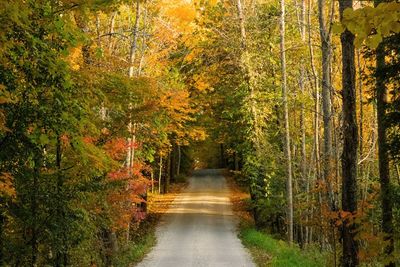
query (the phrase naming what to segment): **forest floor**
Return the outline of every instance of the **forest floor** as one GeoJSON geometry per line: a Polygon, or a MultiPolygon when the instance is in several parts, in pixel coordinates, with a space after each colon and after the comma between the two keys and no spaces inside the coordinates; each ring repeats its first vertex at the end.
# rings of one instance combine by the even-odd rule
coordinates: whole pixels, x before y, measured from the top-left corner
{"type": "Polygon", "coordinates": [[[285,241],[276,239],[270,235],[263,231],[260,231],[255,228],[253,219],[250,212],[250,196],[246,189],[239,185],[235,180],[232,173],[226,171],[225,176],[231,192],[230,199],[233,205],[233,210],[236,216],[240,221],[238,225],[239,238],[241,239],[242,243],[250,252],[257,266],[268,267],[317,267],[330,266],[326,259],[327,259],[326,255],[320,253],[317,249],[311,248],[304,250],[295,245],[289,246],[285,241]]]}

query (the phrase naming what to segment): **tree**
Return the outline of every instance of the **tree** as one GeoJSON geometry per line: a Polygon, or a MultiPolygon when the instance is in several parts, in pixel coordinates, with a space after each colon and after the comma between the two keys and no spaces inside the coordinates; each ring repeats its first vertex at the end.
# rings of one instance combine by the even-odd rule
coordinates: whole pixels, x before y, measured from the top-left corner
{"type": "MultiPolygon", "coordinates": [[[[385,70],[386,66],[385,59],[385,43],[380,43],[376,49],[376,88],[377,110],[378,132],[379,174],[380,178],[381,192],[382,222],[382,229],[385,234],[385,239],[388,243],[385,249],[386,254],[391,255],[394,250],[393,227],[393,206],[392,193],[390,179],[389,158],[387,136],[387,99],[388,101],[387,89],[385,83],[385,70]]],[[[389,259],[389,263],[384,266],[395,267],[395,263],[389,259]]],[[[375,1],[375,6],[376,6],[382,1],[375,1]]]]}
{"type": "MultiPolygon", "coordinates": [[[[343,122],[343,140],[342,167],[342,208],[346,215],[345,216],[342,228],[343,259],[342,260],[343,266],[356,266],[359,264],[358,255],[358,245],[355,238],[356,232],[356,226],[353,217],[357,211],[357,156],[358,138],[356,116],[355,76],[355,62],[354,34],[347,29],[341,34],[342,56],[342,80],[343,122]]],[[[353,0],[341,0],[339,3],[339,10],[341,19],[343,19],[343,15],[346,9],[352,9],[353,0]]]]}
{"type": "Polygon", "coordinates": [[[290,137],[289,114],[288,104],[287,87],[286,61],[285,42],[285,0],[280,0],[281,15],[280,16],[280,41],[281,61],[282,83],[282,98],[283,102],[284,124],[284,148],[286,161],[287,189],[287,222],[288,226],[287,230],[288,234],[288,242],[291,243],[293,242],[293,204],[292,181],[292,171],[291,152],[290,137]]]}

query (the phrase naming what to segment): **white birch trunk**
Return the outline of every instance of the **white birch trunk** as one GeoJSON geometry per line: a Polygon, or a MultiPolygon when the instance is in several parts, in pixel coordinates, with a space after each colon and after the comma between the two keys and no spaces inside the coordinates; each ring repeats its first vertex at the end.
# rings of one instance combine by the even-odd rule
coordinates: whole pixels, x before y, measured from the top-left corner
{"type": "Polygon", "coordinates": [[[290,132],[288,104],[287,81],[286,67],[285,34],[285,0],[280,0],[281,13],[280,20],[280,46],[281,60],[282,82],[282,97],[284,113],[285,132],[284,137],[284,146],[287,168],[286,166],[287,178],[287,220],[288,242],[291,243],[293,242],[293,206],[292,183],[292,166],[290,148],[290,132]]]}

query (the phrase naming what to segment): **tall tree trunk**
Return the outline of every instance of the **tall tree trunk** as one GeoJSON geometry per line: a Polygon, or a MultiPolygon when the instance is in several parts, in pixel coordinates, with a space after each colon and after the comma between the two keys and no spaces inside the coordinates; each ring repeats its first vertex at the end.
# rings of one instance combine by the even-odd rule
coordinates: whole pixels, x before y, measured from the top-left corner
{"type": "Polygon", "coordinates": [[[319,130],[320,102],[320,94],[318,77],[318,73],[315,66],[314,59],[314,54],[312,40],[311,23],[311,19],[312,1],[308,1],[308,44],[310,56],[310,63],[313,76],[314,90],[315,99],[314,108],[314,146],[315,152],[314,150],[315,166],[315,175],[318,180],[320,176],[320,159],[319,138],[319,134],[320,128],[319,130]]]}
{"type": "Polygon", "coordinates": [[[287,179],[286,183],[287,191],[287,222],[288,242],[291,243],[293,242],[293,207],[292,184],[292,167],[290,147],[290,133],[288,103],[286,73],[285,31],[285,0],[280,0],[281,15],[280,18],[280,46],[281,60],[282,82],[282,96],[285,128],[284,141],[284,149],[286,160],[286,171],[287,179]]]}
{"type": "MultiPolygon", "coordinates": [[[[301,101],[300,113],[301,143],[301,174],[303,185],[305,184],[306,177],[307,173],[306,166],[306,141],[305,118],[305,108],[304,101],[301,101]]],[[[302,0],[300,4],[300,10],[299,14],[298,19],[299,30],[303,46],[307,45],[306,42],[306,4],[305,0],[302,0]]],[[[299,78],[299,83],[300,91],[303,98],[305,93],[306,69],[304,59],[301,59],[299,78]]]]}
{"type": "Polygon", "coordinates": [[[333,178],[332,171],[333,156],[332,149],[332,119],[331,96],[330,92],[331,88],[330,72],[331,70],[331,38],[330,27],[328,30],[325,18],[325,14],[326,0],[318,0],[319,20],[319,25],[321,42],[322,56],[322,100],[323,120],[324,126],[323,137],[324,141],[323,152],[323,178],[328,187],[329,203],[331,209],[336,211],[336,206],[333,194],[332,183],[333,178]]]}
{"type": "MultiPolygon", "coordinates": [[[[300,161],[301,181],[301,189],[306,191],[307,185],[307,171],[306,164],[307,166],[306,144],[305,107],[304,100],[301,101],[300,113],[301,145],[301,157],[300,161]]],[[[306,39],[306,1],[302,0],[300,4],[300,12],[298,12],[298,20],[299,30],[303,46],[307,46],[306,39]]],[[[305,91],[306,69],[305,60],[303,57],[301,60],[299,78],[299,85],[302,98],[306,97],[305,96],[305,91]]],[[[307,223],[305,226],[301,225],[301,230],[302,242],[306,244],[307,243],[308,233],[309,229],[307,223]]],[[[308,213],[306,212],[306,223],[308,221],[308,213]]]]}
{"type": "MultiPolygon", "coordinates": [[[[355,61],[354,34],[347,30],[341,34],[342,56],[342,73],[343,125],[343,138],[342,171],[342,208],[344,212],[355,214],[357,210],[357,169],[358,137],[356,115],[355,72],[355,61]]],[[[343,257],[342,262],[344,267],[351,266],[356,266],[359,264],[358,255],[358,245],[355,239],[356,231],[356,226],[354,222],[346,218],[342,227],[343,247],[343,257]]],[[[348,8],[352,8],[353,0],[339,0],[339,13],[342,21],[344,10],[348,8]]]]}
{"type": "MultiPolygon", "coordinates": [[[[387,138],[386,134],[387,132],[386,113],[387,107],[387,89],[385,83],[385,48],[383,43],[381,43],[376,50],[376,86],[377,108],[378,138],[379,173],[380,178],[381,194],[382,222],[382,229],[385,235],[385,239],[388,243],[385,249],[385,254],[390,255],[394,250],[393,227],[393,209],[391,189],[388,150],[387,138]]],[[[395,262],[390,262],[384,266],[395,266],[395,262]]],[[[375,1],[375,5],[377,5],[382,1],[375,1]]]]}
{"type": "Polygon", "coordinates": [[[140,0],[136,0],[136,14],[135,21],[133,29],[132,43],[131,44],[129,60],[130,65],[129,66],[129,77],[133,77],[134,73],[134,67],[136,56],[137,44],[138,36],[138,32],[140,13],[140,0]]]}

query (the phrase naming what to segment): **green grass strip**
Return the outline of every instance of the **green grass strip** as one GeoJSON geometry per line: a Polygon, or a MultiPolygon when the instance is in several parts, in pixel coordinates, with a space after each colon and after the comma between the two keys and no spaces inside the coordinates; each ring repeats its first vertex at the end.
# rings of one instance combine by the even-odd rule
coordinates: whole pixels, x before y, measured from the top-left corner
{"type": "Polygon", "coordinates": [[[319,267],[328,266],[328,257],[327,257],[316,250],[301,250],[298,246],[294,245],[290,246],[285,242],[281,240],[277,240],[266,234],[257,230],[252,227],[245,227],[240,229],[240,237],[243,243],[250,251],[257,265],[260,266],[287,267],[319,267]]]}

